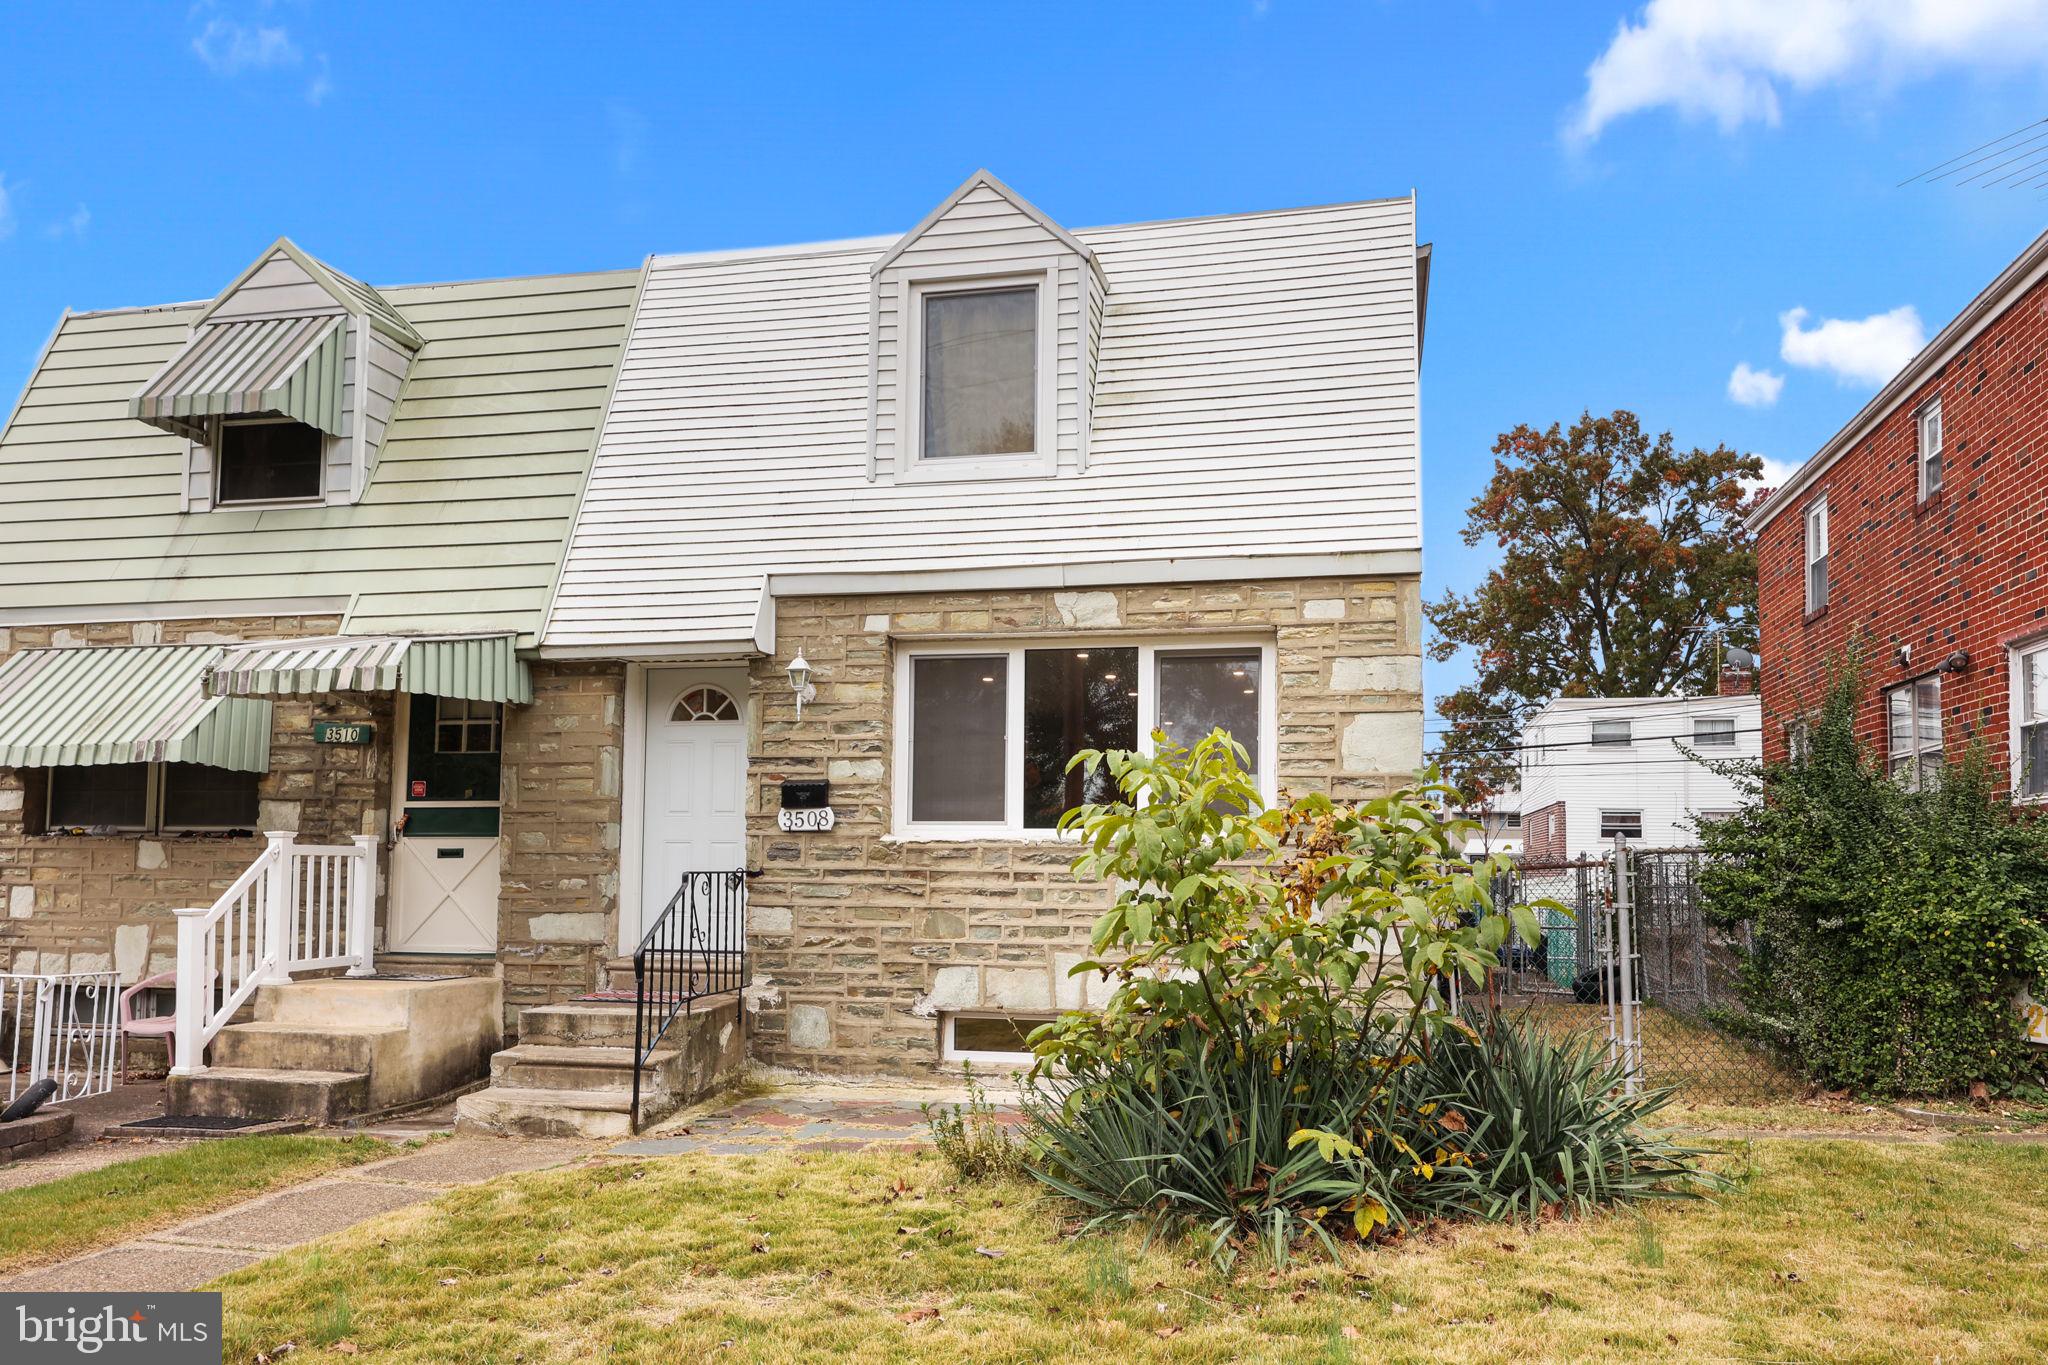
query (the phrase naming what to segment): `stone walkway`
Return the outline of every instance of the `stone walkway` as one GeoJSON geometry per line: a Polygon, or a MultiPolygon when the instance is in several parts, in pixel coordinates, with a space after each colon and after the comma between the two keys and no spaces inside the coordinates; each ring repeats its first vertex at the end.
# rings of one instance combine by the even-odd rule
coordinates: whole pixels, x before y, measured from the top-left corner
{"type": "MultiPolygon", "coordinates": [[[[833,1151],[913,1149],[929,1141],[927,1120],[918,1101],[875,1098],[813,1097],[781,1094],[746,1100],[729,1107],[687,1117],[640,1138],[612,1145],[608,1153],[619,1156],[652,1156],[686,1154],[741,1155],[790,1150],[833,1151]]],[[[1013,1125],[1023,1122],[1020,1114],[1004,1108],[996,1114],[997,1121],[1013,1125]]]]}
{"type": "Polygon", "coordinates": [[[594,1144],[571,1141],[526,1141],[481,1137],[456,1137],[432,1146],[285,1189],[79,1257],[0,1278],[0,1290],[156,1292],[191,1289],[275,1253],[346,1228],[388,1211],[430,1199],[451,1189],[510,1174],[560,1165],[594,1153],[594,1144]]]}

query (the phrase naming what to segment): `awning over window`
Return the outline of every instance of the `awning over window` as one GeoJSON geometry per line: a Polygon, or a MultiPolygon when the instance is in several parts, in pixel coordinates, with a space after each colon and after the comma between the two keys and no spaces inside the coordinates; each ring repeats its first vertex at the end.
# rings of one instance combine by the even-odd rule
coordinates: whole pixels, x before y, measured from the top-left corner
{"type": "Polygon", "coordinates": [[[276,412],[334,435],[342,434],[346,316],[335,314],[205,324],[130,402],[131,417],[193,440],[206,440],[206,419],[214,416],[276,412]]]}
{"type": "Polygon", "coordinates": [[[325,637],[227,646],[206,677],[206,687],[215,695],[304,695],[343,691],[394,691],[495,702],[531,703],[532,689],[529,667],[517,654],[514,635],[414,637],[403,636],[325,637]]]}
{"type": "Polygon", "coordinates": [[[0,767],[89,766],[149,761],[193,763],[257,773],[268,771],[272,707],[269,701],[207,695],[202,676],[221,651],[215,645],[56,648],[23,650],[0,662],[0,767]]]}

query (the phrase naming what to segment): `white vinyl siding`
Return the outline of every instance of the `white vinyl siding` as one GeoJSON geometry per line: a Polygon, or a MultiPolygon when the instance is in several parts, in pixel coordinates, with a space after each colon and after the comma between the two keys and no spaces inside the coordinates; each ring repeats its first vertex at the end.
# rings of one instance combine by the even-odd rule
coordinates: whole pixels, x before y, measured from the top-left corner
{"type": "Polygon", "coordinates": [[[388,289],[384,294],[426,338],[384,436],[377,468],[356,505],[237,509],[184,516],[188,479],[211,491],[212,468],[187,469],[188,443],[128,417],[128,399],[184,345],[198,306],[73,315],[65,320],[0,441],[0,493],[13,513],[0,575],[0,611],[91,611],[105,607],[358,596],[348,629],[356,633],[514,629],[535,640],[589,458],[640,275],[626,272],[388,289]]]}
{"type": "Polygon", "coordinates": [[[1891,779],[1910,789],[1922,789],[1938,783],[1944,759],[1941,683],[1938,675],[1917,680],[1886,692],[1887,764],[1891,779]]]}
{"type": "MultiPolygon", "coordinates": [[[[1418,549],[1416,285],[1412,202],[1407,199],[1079,231],[1107,279],[1085,474],[1068,436],[1080,427],[1061,390],[1059,477],[898,479],[898,290],[876,290],[872,268],[894,240],[655,260],[564,571],[546,643],[565,649],[752,641],[768,575],[942,571],[1086,571],[1097,564],[1168,563],[1224,555],[1301,556],[1418,549]],[[870,368],[871,311],[880,358],[870,368]]],[[[1039,224],[970,198],[958,207],[997,221],[1041,262],[1057,243],[1039,224]]],[[[1061,266],[1060,365],[1068,363],[1068,277],[1077,336],[1089,266],[1061,266]]],[[[909,271],[932,231],[882,273],[909,271]]],[[[967,254],[983,272],[1006,269],[1004,259],[967,254]]]]}
{"type": "Polygon", "coordinates": [[[1941,489],[1943,472],[1943,421],[1941,401],[1937,396],[1920,408],[1915,417],[1917,443],[1916,462],[1918,473],[1918,496],[1923,502],[1941,489]]]}
{"type": "Polygon", "coordinates": [[[1829,552],[1829,512],[1827,499],[1823,496],[1810,505],[1805,515],[1804,556],[1805,572],[1805,603],[1808,614],[1827,607],[1829,595],[1828,560],[1829,552]]]}

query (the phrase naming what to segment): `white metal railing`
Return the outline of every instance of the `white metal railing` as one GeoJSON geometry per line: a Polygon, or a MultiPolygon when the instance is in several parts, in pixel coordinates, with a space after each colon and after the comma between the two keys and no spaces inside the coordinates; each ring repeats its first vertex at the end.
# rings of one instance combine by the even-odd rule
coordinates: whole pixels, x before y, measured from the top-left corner
{"type": "Polygon", "coordinates": [[[292,834],[271,832],[263,852],[210,907],[178,909],[177,986],[173,1076],[202,1074],[206,1046],[261,985],[288,982],[296,972],[346,967],[350,976],[374,973],[372,934],[377,875],[377,837],[359,834],[348,846],[297,845],[292,834]]]}
{"type": "Polygon", "coordinates": [[[61,1102],[106,1093],[112,1088],[119,1033],[118,1020],[119,977],[114,971],[37,974],[27,973],[0,975],[0,1042],[5,1042],[8,1077],[6,1103],[11,1104],[20,1092],[48,1077],[58,1084],[50,1102],[61,1102]]]}

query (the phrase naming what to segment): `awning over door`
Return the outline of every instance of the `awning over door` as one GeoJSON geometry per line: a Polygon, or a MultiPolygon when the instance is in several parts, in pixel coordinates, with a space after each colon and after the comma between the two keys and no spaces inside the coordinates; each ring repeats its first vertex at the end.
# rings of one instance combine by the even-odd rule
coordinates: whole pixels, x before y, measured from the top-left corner
{"type": "Polygon", "coordinates": [[[425,637],[393,636],[327,637],[226,646],[218,662],[207,670],[206,686],[213,694],[228,696],[310,695],[336,691],[403,692],[492,702],[531,703],[532,689],[529,665],[518,657],[513,634],[425,637]]]}
{"type": "Polygon", "coordinates": [[[206,419],[216,416],[273,412],[286,415],[333,435],[342,435],[346,315],[319,315],[205,324],[130,402],[131,417],[193,440],[207,440],[206,419]]]}
{"type": "Polygon", "coordinates": [[[272,710],[270,701],[209,696],[203,686],[203,673],[220,652],[218,645],[56,648],[23,650],[0,662],[0,767],[89,766],[151,761],[193,763],[257,773],[268,771],[272,710]]]}

